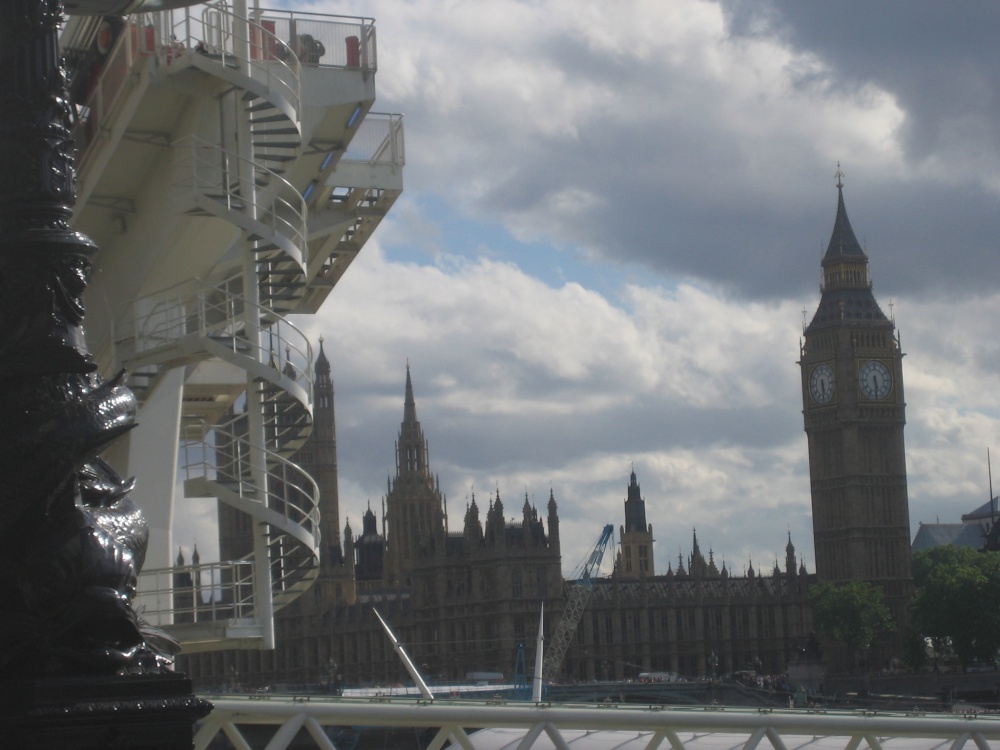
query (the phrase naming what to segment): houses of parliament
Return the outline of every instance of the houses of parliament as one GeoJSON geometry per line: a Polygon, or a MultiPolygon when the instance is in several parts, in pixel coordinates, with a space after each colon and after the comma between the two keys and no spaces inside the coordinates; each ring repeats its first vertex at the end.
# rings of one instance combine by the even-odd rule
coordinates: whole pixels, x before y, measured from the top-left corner
{"type": "MultiPolygon", "coordinates": [[[[612,575],[593,579],[593,592],[557,676],[558,681],[622,680],[658,670],[693,677],[750,669],[769,674],[783,674],[811,640],[813,625],[806,594],[814,580],[865,580],[880,585],[900,627],[911,588],[908,516],[903,438],[904,410],[901,357],[893,322],[882,313],[873,295],[867,257],[850,227],[840,179],[834,232],[822,261],[823,279],[819,309],[805,331],[800,353],[803,413],[808,444],[817,571],[809,575],[789,536],[773,567],[736,573],[701,550],[695,532],[687,555],[666,563],[654,559],[653,529],[634,469],[626,482],[612,575]]],[[[340,531],[332,368],[321,345],[315,363],[313,435],[295,459],[315,478],[321,490],[321,569],[315,585],[275,615],[276,647],[273,651],[224,651],[180,656],[178,666],[202,688],[222,687],[238,679],[242,687],[283,686],[301,688],[335,684],[390,684],[406,680],[404,669],[372,610],[378,608],[428,679],[461,682],[469,672],[493,672],[511,679],[519,653],[532,661],[540,611],[544,604],[546,636],[556,628],[573,582],[562,578],[558,505],[555,489],[541,509],[525,498],[472,497],[457,528],[450,526],[443,492],[433,471],[407,365],[402,418],[396,443],[396,467],[381,503],[381,520],[369,506],[358,534],[348,524],[340,531]]],[[[235,560],[248,550],[250,527],[221,502],[219,506],[220,557],[235,560]]]]}

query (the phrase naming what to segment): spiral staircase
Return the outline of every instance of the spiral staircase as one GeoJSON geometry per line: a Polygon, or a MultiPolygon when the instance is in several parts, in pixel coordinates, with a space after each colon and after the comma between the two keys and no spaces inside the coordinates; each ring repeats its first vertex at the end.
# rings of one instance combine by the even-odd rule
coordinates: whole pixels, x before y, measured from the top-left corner
{"type": "MultiPolygon", "coordinates": [[[[185,497],[214,497],[243,518],[244,544],[229,545],[230,559],[204,565],[166,567],[162,553],[140,576],[138,601],[147,619],[177,638],[188,652],[238,647],[263,648],[273,646],[273,614],[307,589],[319,571],[319,497],[315,482],[292,459],[312,431],[312,352],[307,338],[286,317],[317,310],[401,191],[402,129],[399,116],[370,116],[375,65],[373,20],[276,11],[248,13],[240,0],[131,17],[91,82],[78,122],[80,202],[74,222],[101,246],[91,287],[88,320],[106,335],[95,337],[90,347],[107,371],[125,366],[140,404],[140,431],[147,402],[151,419],[176,397],[177,466],[185,497]],[[386,137],[362,139],[361,151],[350,142],[364,129],[373,127],[386,137]],[[311,88],[311,106],[303,108],[303,78],[311,88]],[[313,104],[322,90],[329,100],[313,104]]],[[[88,28],[70,25],[63,42],[87,50],[88,28]]],[[[143,488],[142,452],[133,446],[127,463],[143,488]]]]}

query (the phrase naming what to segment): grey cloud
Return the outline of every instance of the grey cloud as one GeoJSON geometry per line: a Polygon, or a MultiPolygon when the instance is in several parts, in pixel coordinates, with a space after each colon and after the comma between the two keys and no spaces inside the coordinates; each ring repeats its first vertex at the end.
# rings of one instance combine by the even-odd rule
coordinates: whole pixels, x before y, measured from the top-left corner
{"type": "MultiPolygon", "coordinates": [[[[627,60],[587,45],[554,22],[537,55],[566,76],[560,96],[589,85],[615,92],[614,106],[596,107],[575,123],[575,138],[500,123],[485,91],[463,100],[461,111],[442,121],[435,102],[421,96],[398,104],[408,112],[407,126],[414,156],[406,178],[413,189],[438,191],[479,218],[500,219],[514,232],[536,232],[541,238],[606,262],[637,262],[664,276],[688,276],[719,283],[748,298],[782,298],[815,288],[820,248],[828,239],[835,211],[834,165],[815,145],[788,140],[778,125],[771,134],[751,136],[742,126],[769,111],[767,101],[729,115],[710,84],[689,81],[659,60],[627,60]],[[578,215],[552,211],[551,197],[575,190],[594,194],[601,202],[578,215]],[[449,149],[470,157],[460,168],[472,176],[467,185],[433,156],[449,149]],[[770,160],[765,174],[751,166],[757,157],[770,160]]],[[[887,292],[983,291],[1000,270],[1000,253],[995,252],[1000,226],[997,197],[981,184],[1000,168],[1000,47],[993,37],[1000,20],[1000,6],[990,2],[963,3],[960,11],[938,2],[725,2],[732,37],[767,37],[819,56],[827,64],[820,81],[800,80],[799,85],[858,95],[869,84],[890,92],[906,112],[903,137],[907,175],[881,173],[849,152],[841,155],[847,174],[847,206],[858,234],[871,240],[872,255],[883,265],[879,286],[887,292]],[[938,165],[924,177],[920,171],[932,161],[938,165]]],[[[526,125],[541,112],[521,111],[526,125]]]]}
{"type": "Polygon", "coordinates": [[[929,0],[886,0],[876,3],[854,0],[832,3],[804,3],[793,0],[724,0],[733,34],[776,34],[798,48],[816,53],[840,75],[839,86],[873,83],[893,93],[912,117],[905,136],[912,159],[926,158],[942,148],[950,148],[949,139],[964,134],[978,140],[954,145],[960,148],[987,146],[995,153],[1000,143],[1000,52],[996,39],[1000,21],[1000,6],[990,0],[972,0],[957,5],[929,0]],[[979,124],[972,128],[956,125],[971,120],[979,124]]]}

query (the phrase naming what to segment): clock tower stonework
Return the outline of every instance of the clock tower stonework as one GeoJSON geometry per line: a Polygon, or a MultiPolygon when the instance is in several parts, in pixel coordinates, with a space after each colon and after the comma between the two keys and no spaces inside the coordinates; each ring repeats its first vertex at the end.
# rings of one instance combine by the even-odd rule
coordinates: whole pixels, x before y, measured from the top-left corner
{"type": "Polygon", "coordinates": [[[836,583],[858,580],[880,585],[899,631],[906,622],[906,604],[912,592],[909,519],[904,441],[905,407],[901,350],[893,319],[886,318],[873,295],[867,256],[856,239],[845,209],[842,181],[838,170],[838,209],[831,240],[822,262],[821,300],[813,319],[805,329],[800,358],[804,422],[808,443],[817,578],[836,583]]]}

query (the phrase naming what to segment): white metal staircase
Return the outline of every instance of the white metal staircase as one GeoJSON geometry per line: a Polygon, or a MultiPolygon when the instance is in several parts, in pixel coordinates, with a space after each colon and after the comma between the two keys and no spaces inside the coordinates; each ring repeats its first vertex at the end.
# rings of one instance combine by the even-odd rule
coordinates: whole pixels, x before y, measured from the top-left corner
{"type": "Polygon", "coordinates": [[[109,343],[91,346],[106,369],[125,365],[141,405],[175,372],[184,371],[180,469],[187,497],[212,497],[246,515],[253,529],[253,552],[239,560],[143,571],[138,601],[148,619],[174,635],[188,652],[236,647],[267,648],[273,641],[273,613],[307,589],[318,573],[320,541],[317,485],[292,459],[312,430],[311,348],[302,333],[285,319],[287,314],[315,311],[401,191],[402,129],[399,116],[365,118],[373,98],[374,26],[371,20],[267,10],[239,17],[247,3],[236,0],[132,17],[80,113],[82,209],[77,219],[89,233],[111,232],[109,221],[122,232],[149,223],[147,276],[129,280],[136,240],[103,251],[109,271],[94,284],[107,301],[131,294],[132,304],[108,310],[109,343]],[[141,170],[154,168],[165,145],[171,149],[169,199],[143,209],[141,170]],[[332,101],[311,106],[307,128],[303,108],[303,59],[313,75],[338,74],[344,93],[325,94],[332,101]],[[235,114],[221,112],[215,128],[196,125],[215,101],[232,103],[235,114]],[[374,143],[350,144],[359,132],[376,135],[374,143]],[[171,281],[155,286],[157,276],[171,281]]]}

